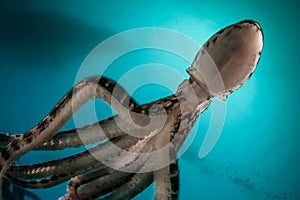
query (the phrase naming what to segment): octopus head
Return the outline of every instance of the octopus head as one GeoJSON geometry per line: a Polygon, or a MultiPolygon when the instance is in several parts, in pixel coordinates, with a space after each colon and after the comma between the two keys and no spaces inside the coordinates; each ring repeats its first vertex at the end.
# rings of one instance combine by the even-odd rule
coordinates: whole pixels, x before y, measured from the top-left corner
{"type": "Polygon", "coordinates": [[[257,66],[261,53],[263,45],[263,35],[261,27],[257,22],[250,20],[245,20],[229,26],[219,31],[210,38],[203,46],[198,53],[191,67],[187,71],[193,80],[197,82],[202,87],[209,91],[210,95],[225,100],[228,94],[229,94],[237,89],[249,79],[257,66]]]}

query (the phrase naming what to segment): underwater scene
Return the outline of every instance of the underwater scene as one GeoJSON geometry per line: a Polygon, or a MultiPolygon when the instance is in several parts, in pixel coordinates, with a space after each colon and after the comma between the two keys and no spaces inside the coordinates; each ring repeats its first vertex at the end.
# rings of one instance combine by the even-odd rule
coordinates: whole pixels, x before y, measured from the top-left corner
{"type": "MultiPolygon", "coordinates": [[[[296,200],[300,199],[300,132],[299,124],[300,80],[298,76],[299,40],[299,5],[293,1],[247,1],[156,0],[152,1],[92,0],[82,1],[60,0],[0,0],[0,146],[2,150],[0,160],[0,176],[4,178],[2,184],[2,199],[40,199],[44,200],[63,199],[163,199],[198,199],[217,200],[222,199],[243,200],[296,200]],[[146,136],[142,140],[132,139],[124,134],[133,130],[118,130],[119,125],[130,121],[118,103],[128,100],[130,110],[138,113],[133,122],[143,123],[146,119],[145,114],[161,112],[161,104],[165,109],[166,131],[170,133],[176,129],[176,120],[169,123],[175,113],[177,102],[171,95],[180,93],[184,83],[201,93],[187,96],[187,110],[194,98],[202,104],[191,109],[196,113],[188,118],[187,130],[188,136],[179,144],[177,158],[150,170],[147,163],[134,172],[124,168],[121,155],[117,169],[125,172],[117,172],[110,161],[118,152],[108,142],[132,151],[155,146],[165,139],[164,135],[155,142],[146,136]],[[252,34],[232,35],[236,29],[243,30],[245,24],[260,33],[258,46],[245,45],[245,50],[257,53],[249,70],[247,65],[241,62],[244,78],[239,80],[236,73],[230,73],[229,78],[221,73],[226,94],[214,92],[207,96],[197,77],[192,70],[206,52],[213,57],[221,54],[218,44],[224,44],[228,48],[237,41],[252,42],[257,39],[252,34]],[[130,97],[124,96],[123,92],[116,94],[117,103],[107,101],[112,86],[119,85],[129,92],[130,97]],[[88,91],[82,91],[95,83],[102,84],[97,94],[88,101],[88,91]],[[98,125],[98,120],[106,136],[100,141],[92,129],[98,125]],[[51,136],[33,136],[34,131],[42,131],[52,130],[51,136]],[[93,161],[97,156],[108,157],[103,165],[93,161]],[[103,191],[101,197],[87,196],[98,190],[103,191]],[[115,122],[109,117],[117,115],[119,120],[115,122]],[[65,107],[70,114],[73,110],[75,115],[63,113],[65,107]],[[77,134],[74,130],[79,127],[84,127],[77,134]],[[227,84],[227,80],[233,82],[231,89],[227,84]],[[58,132],[57,140],[50,140],[58,132]],[[96,153],[95,158],[85,152],[96,153]],[[92,150],[99,147],[103,149],[99,152],[92,150]],[[157,102],[158,107],[152,106],[151,102],[157,102]],[[85,82],[80,82],[89,77],[94,77],[85,82]],[[107,77],[96,80],[95,76],[107,77]],[[205,51],[200,49],[204,43],[205,51]],[[74,144],[77,139],[81,145],[74,144]],[[191,78],[190,83],[184,80],[191,78]],[[26,133],[19,137],[13,136],[26,133]],[[99,189],[99,184],[105,186],[99,189]]],[[[219,59],[226,63],[242,61],[250,54],[232,57],[233,53],[219,59]]],[[[151,131],[150,135],[156,135],[156,131],[151,131]]],[[[216,82],[215,77],[209,77],[212,81],[216,82]]],[[[164,121],[158,117],[157,123],[164,121]]]]}

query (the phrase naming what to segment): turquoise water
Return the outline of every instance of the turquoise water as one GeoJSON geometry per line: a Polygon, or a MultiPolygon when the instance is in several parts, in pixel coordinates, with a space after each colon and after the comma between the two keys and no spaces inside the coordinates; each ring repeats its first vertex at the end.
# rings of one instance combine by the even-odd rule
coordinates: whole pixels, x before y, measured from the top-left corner
{"type": "MultiPolygon", "coordinates": [[[[221,28],[244,19],[253,19],[259,22],[264,30],[265,44],[262,56],[258,67],[250,81],[229,97],[226,103],[226,113],[225,124],[220,139],[211,153],[203,159],[198,159],[198,152],[211,117],[211,107],[201,116],[196,137],[189,149],[179,160],[180,170],[180,199],[300,199],[299,187],[300,173],[299,151],[300,141],[298,122],[299,103],[298,52],[298,5],[292,2],[248,1],[250,2],[230,1],[216,2],[183,0],[163,1],[89,1],[36,1],[23,2],[11,1],[1,1],[0,6],[0,89],[1,93],[0,104],[0,132],[23,133],[38,123],[73,85],[82,62],[94,47],[109,37],[126,30],[144,27],[162,27],[178,31],[194,39],[200,45],[221,28]]],[[[189,63],[173,55],[152,50],[132,52],[121,57],[112,64],[105,74],[116,80],[135,66],[154,62],[168,65],[186,77],[184,70],[189,63]]],[[[139,102],[145,102],[169,95],[172,91],[156,86],[141,87],[134,95],[139,102]]],[[[71,150],[64,153],[32,153],[19,159],[21,163],[39,162],[43,159],[52,159],[69,155],[71,150]]],[[[55,199],[65,193],[65,184],[45,190],[33,190],[44,199],[55,199]]],[[[96,105],[99,119],[109,115],[110,110],[100,103],[96,105]]],[[[153,186],[134,199],[150,199],[153,195],[153,186]]],[[[70,121],[64,128],[72,128],[75,124],[70,121]]],[[[86,122],[93,120],[86,116],[86,122]]]]}

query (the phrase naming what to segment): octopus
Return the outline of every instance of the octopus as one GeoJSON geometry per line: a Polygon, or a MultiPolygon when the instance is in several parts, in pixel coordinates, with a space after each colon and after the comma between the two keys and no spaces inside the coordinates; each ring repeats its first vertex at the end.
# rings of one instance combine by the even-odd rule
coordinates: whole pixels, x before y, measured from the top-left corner
{"type": "MultiPolygon", "coordinates": [[[[137,195],[154,182],[155,186],[154,199],[179,199],[179,174],[177,154],[198,117],[211,104],[211,99],[215,97],[225,101],[227,96],[247,82],[253,73],[259,61],[263,45],[263,35],[261,27],[257,22],[250,20],[244,20],[226,27],[214,34],[200,49],[190,67],[186,70],[190,77],[181,83],[174,94],[140,106],[128,93],[124,88],[112,79],[98,76],[86,78],[74,86],[36,126],[21,135],[1,134],[0,141],[1,146],[0,161],[0,177],[1,189],[3,185],[3,179],[23,188],[47,188],[68,181],[67,193],[59,199],[130,199],[137,195]],[[97,98],[102,99],[110,105],[117,113],[113,116],[98,122],[68,130],[60,131],[61,127],[71,118],[76,111],[88,101],[97,98]],[[82,146],[89,144],[96,144],[90,148],[77,154],[56,160],[28,165],[15,165],[14,162],[21,156],[30,151],[37,150],[50,151],[82,146]]],[[[1,190],[1,197],[5,196],[1,190]]]]}

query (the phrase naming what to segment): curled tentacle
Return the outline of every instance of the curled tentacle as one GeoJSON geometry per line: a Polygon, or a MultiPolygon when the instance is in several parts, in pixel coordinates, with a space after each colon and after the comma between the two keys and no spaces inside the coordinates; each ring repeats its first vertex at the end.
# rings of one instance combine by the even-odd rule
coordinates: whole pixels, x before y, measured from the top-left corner
{"type": "Polygon", "coordinates": [[[68,193],[67,195],[60,199],[93,199],[100,196],[110,193],[121,185],[125,184],[133,175],[133,174],[116,170],[114,169],[108,168],[105,170],[101,170],[92,172],[88,174],[83,175],[74,177],[70,182],[67,189],[68,193]]]}

